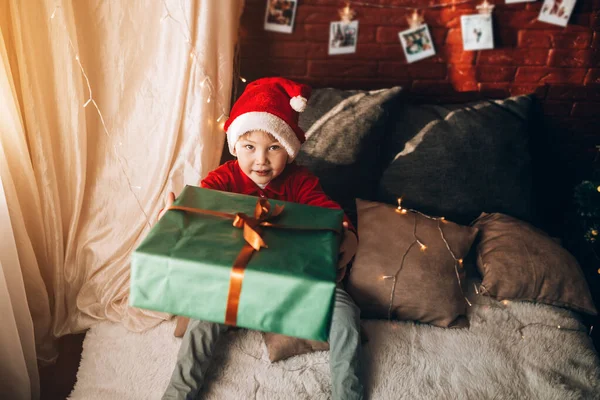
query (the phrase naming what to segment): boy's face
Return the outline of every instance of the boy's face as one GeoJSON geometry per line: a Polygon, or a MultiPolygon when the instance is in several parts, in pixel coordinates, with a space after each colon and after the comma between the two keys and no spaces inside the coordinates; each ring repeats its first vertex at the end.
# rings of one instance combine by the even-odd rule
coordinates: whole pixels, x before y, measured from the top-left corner
{"type": "Polygon", "coordinates": [[[274,137],[267,133],[262,131],[251,131],[240,137],[236,143],[235,147],[239,165],[243,172],[254,182],[260,185],[265,185],[282,173],[287,164],[288,154],[284,148],[274,137]]]}

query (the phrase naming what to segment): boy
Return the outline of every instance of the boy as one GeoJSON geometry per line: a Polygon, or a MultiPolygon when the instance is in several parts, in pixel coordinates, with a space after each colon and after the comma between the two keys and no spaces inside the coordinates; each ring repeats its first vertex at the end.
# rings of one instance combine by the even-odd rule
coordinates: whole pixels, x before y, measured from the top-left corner
{"type": "MultiPolygon", "coordinates": [[[[304,132],[298,127],[298,113],[303,111],[311,91],[310,87],[280,78],[263,78],[249,84],[244,92],[232,108],[230,117],[225,125],[229,150],[238,159],[226,163],[210,173],[201,183],[201,187],[336,209],[341,207],[325,195],[317,178],[304,168],[292,163],[297,154],[304,139],[304,132]]],[[[360,321],[359,310],[346,292],[338,285],[335,296],[335,303],[329,341],[333,400],[363,399],[363,388],[360,378],[360,321]]],[[[198,395],[220,334],[229,328],[224,325],[194,320],[190,320],[181,344],[175,369],[162,399],[195,399],[198,395]]],[[[338,271],[338,283],[343,278],[346,266],[355,254],[357,245],[357,237],[346,215],[338,271]]],[[[167,209],[171,204],[174,197],[171,192],[167,201],[167,209]]]]}

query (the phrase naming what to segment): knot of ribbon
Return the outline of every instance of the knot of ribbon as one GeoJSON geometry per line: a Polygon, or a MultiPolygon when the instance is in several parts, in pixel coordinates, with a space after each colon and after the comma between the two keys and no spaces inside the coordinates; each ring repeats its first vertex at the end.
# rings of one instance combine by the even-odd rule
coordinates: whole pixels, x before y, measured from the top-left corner
{"type": "Polygon", "coordinates": [[[272,211],[271,206],[267,199],[261,199],[257,201],[254,212],[254,217],[251,217],[244,213],[236,213],[233,223],[233,226],[237,228],[243,229],[243,236],[245,240],[254,250],[259,251],[262,247],[267,248],[268,247],[261,235],[261,231],[258,226],[273,226],[268,220],[276,217],[281,214],[284,208],[284,205],[276,205],[272,211]]]}

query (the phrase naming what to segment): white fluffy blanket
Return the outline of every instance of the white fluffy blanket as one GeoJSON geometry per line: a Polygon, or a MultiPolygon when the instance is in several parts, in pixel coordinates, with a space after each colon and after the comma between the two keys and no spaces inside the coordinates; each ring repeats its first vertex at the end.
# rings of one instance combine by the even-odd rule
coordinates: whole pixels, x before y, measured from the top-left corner
{"type": "MultiPolygon", "coordinates": [[[[452,330],[404,322],[362,321],[369,340],[364,346],[365,381],[368,399],[538,399],[543,400],[600,399],[600,363],[587,333],[574,314],[558,308],[511,301],[505,308],[492,300],[477,296],[469,314],[471,328],[452,330]],[[523,339],[519,330],[520,325],[534,323],[522,329],[523,339]]],[[[83,353],[75,388],[70,396],[70,400],[120,400],[159,399],[168,381],[175,362],[180,340],[173,337],[174,322],[166,322],[142,334],[127,332],[121,324],[102,322],[88,331],[83,346],[83,353]]],[[[330,399],[328,354],[324,352],[295,357],[272,365],[268,360],[260,334],[252,331],[239,330],[228,333],[209,373],[208,383],[202,399],[257,399],[261,400],[330,399]]]]}

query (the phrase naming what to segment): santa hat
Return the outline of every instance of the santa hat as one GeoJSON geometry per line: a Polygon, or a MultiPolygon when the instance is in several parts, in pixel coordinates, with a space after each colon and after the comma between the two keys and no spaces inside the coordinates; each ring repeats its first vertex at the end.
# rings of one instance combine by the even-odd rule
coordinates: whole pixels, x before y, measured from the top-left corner
{"type": "Polygon", "coordinates": [[[257,130],[263,131],[271,134],[280,142],[289,155],[288,162],[293,161],[305,139],[305,135],[303,131],[298,125],[299,112],[303,112],[311,92],[311,88],[306,85],[297,83],[287,79],[274,77],[259,79],[247,85],[245,90],[233,106],[229,118],[224,126],[230,151],[232,155],[236,156],[235,145],[240,136],[250,131],[257,130]]]}

